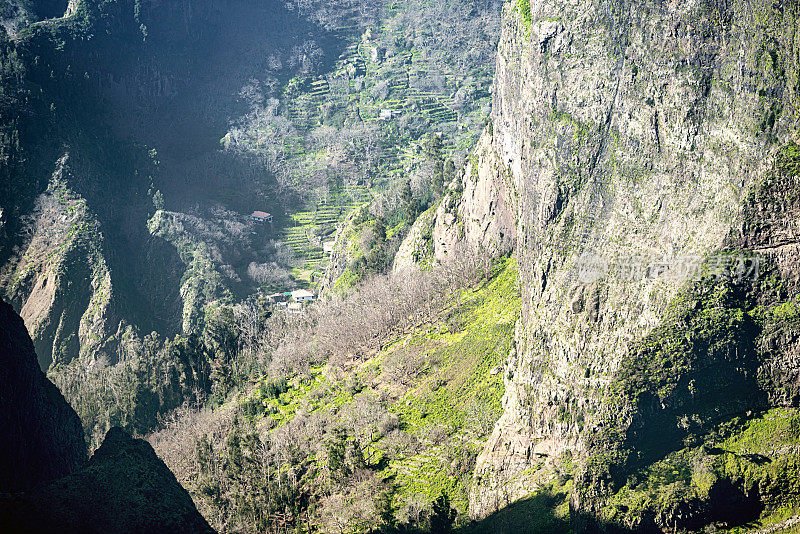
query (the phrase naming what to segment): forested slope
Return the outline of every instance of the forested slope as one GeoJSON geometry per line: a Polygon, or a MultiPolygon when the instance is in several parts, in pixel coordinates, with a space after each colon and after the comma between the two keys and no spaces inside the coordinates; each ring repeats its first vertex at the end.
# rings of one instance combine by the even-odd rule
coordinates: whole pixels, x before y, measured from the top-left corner
{"type": "Polygon", "coordinates": [[[158,416],[188,399],[222,401],[237,380],[216,376],[231,356],[214,339],[216,326],[241,315],[234,307],[258,314],[260,295],[321,282],[328,263],[321,241],[336,239],[338,224],[357,215],[366,226],[339,241],[344,249],[325,281],[331,286],[349,266],[345,288],[367,275],[387,270],[393,252],[417,213],[441,194],[445,178],[455,176],[452,160],[467,151],[487,111],[492,31],[500,19],[497,2],[474,7],[464,19],[464,2],[424,3],[403,9],[370,2],[336,2],[323,9],[302,3],[235,1],[226,5],[86,0],[70,2],[17,2],[3,9],[2,231],[0,280],[5,295],[24,318],[43,366],[79,412],[89,436],[96,445],[111,424],[141,431],[152,428],[158,416]],[[273,212],[276,223],[261,228],[247,217],[255,209],[273,212]],[[377,225],[387,229],[386,245],[367,230],[377,225]],[[387,209],[403,191],[408,194],[400,209],[387,209]],[[443,38],[456,26],[461,28],[461,41],[443,38]],[[383,107],[394,109],[392,120],[378,120],[383,107]],[[446,25],[432,25],[433,14],[446,25]]]}

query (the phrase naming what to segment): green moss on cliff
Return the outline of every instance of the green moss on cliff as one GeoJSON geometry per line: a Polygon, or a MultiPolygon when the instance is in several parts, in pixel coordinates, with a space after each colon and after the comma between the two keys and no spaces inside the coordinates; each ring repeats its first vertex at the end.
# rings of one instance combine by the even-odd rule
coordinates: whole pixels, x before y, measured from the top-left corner
{"type": "Polygon", "coordinates": [[[530,2],[530,0],[516,0],[516,8],[521,18],[526,37],[529,38],[531,33],[532,17],[530,2]]]}
{"type": "Polygon", "coordinates": [[[609,500],[603,512],[607,520],[620,525],[634,526],[642,516],[652,516],[663,522],[689,508],[695,516],[695,525],[719,520],[729,527],[749,521],[747,530],[772,522],[775,516],[785,516],[788,510],[796,510],[800,504],[800,457],[797,446],[800,441],[800,412],[796,409],[774,409],[743,423],[738,418],[729,423],[717,426],[702,445],[677,451],[630,476],[627,483],[609,500]]]}
{"type": "Polygon", "coordinates": [[[742,230],[730,235],[727,249],[706,259],[699,280],[691,283],[671,304],[663,323],[631,347],[609,392],[606,413],[591,440],[591,456],[584,469],[583,495],[608,495],[602,517],[623,527],[650,528],[661,527],[696,528],[719,520],[734,525],[797,506],[798,460],[796,410],[773,410],[748,422],[753,412],[777,406],[797,406],[800,396],[793,364],[786,362],[800,337],[800,310],[794,282],[768,257],[756,251],[785,241],[784,218],[795,211],[800,164],[798,147],[791,144],[778,153],[774,169],[755,186],[745,202],[742,230]],[[593,480],[594,490],[584,482],[593,480]]]}

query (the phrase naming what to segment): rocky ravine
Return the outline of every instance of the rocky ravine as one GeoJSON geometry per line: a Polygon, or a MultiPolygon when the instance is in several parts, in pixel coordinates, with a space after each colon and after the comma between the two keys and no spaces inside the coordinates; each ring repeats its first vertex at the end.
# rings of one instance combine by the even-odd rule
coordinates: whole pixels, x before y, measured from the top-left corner
{"type": "MultiPolygon", "coordinates": [[[[798,115],[797,4],[736,0],[725,2],[619,2],[540,0],[531,3],[530,13],[518,11],[517,3],[506,4],[497,61],[492,118],[463,176],[465,194],[454,215],[441,208],[433,233],[438,255],[443,254],[463,233],[469,241],[500,249],[515,241],[522,283],[523,311],[516,331],[516,348],[507,358],[504,412],[478,462],[470,506],[471,516],[480,518],[530,493],[547,480],[568,460],[584,461],[592,453],[587,448],[612,382],[631,347],[663,320],[669,304],[686,284],[685,276],[649,276],[639,273],[580,278],[581,259],[591,254],[613,263],[704,257],[724,246],[726,238],[743,225],[742,205],[751,186],[766,174],[778,149],[796,138],[798,115]]],[[[784,275],[793,273],[797,259],[797,229],[790,226],[771,253],[784,275]]]]}
{"type": "MultiPolygon", "coordinates": [[[[187,182],[202,174],[202,183],[243,179],[235,170],[214,181],[205,179],[231,163],[220,154],[219,139],[228,129],[229,119],[247,111],[238,96],[241,87],[266,70],[266,59],[308,39],[309,30],[322,30],[295,15],[280,1],[235,0],[223,6],[209,1],[163,3],[134,0],[68,0],[27,3],[5,11],[0,18],[5,28],[18,28],[12,39],[0,30],[0,56],[15,69],[0,80],[4,93],[14,97],[4,102],[4,150],[14,155],[3,162],[3,184],[0,195],[0,293],[21,313],[32,335],[43,368],[64,377],[58,365],[91,370],[96,361],[117,362],[119,342],[130,326],[142,337],[154,330],[167,339],[182,331],[186,315],[197,315],[207,301],[224,298],[241,281],[221,265],[240,262],[240,258],[212,258],[213,275],[225,281],[225,288],[203,282],[177,245],[163,229],[147,225],[156,210],[153,193],[163,191],[170,203],[188,211],[198,198],[213,208],[218,191],[198,191],[205,185],[187,182]],[[188,278],[196,287],[186,289],[188,278]],[[5,18],[18,11],[16,19],[5,18]]],[[[200,249],[202,236],[190,235],[187,244],[200,249]]],[[[259,192],[271,183],[266,177],[264,184],[247,185],[259,192]]],[[[246,202],[231,209],[249,214],[246,202]]],[[[228,182],[226,189],[243,187],[228,182]]]]}

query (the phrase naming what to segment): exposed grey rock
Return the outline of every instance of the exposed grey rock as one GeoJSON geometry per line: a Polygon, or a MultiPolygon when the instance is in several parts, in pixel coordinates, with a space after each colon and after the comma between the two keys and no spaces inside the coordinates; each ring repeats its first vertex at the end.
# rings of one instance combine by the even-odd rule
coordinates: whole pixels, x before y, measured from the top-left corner
{"type": "Polygon", "coordinates": [[[515,230],[517,203],[517,195],[510,168],[502,161],[497,158],[497,153],[492,150],[493,140],[491,128],[487,128],[481,137],[471,159],[466,166],[459,178],[463,192],[460,196],[451,188],[436,210],[433,237],[436,258],[441,260],[444,256],[455,249],[456,243],[464,240],[472,246],[483,250],[490,254],[497,255],[510,251],[515,244],[516,234],[515,230]]]}
{"type": "Polygon", "coordinates": [[[428,259],[430,255],[428,249],[433,249],[432,244],[427,242],[433,239],[432,230],[439,212],[438,206],[433,206],[418,217],[403,240],[394,258],[393,271],[397,272],[409,269],[418,268],[418,263],[428,259]]]}
{"type": "MultiPolygon", "coordinates": [[[[578,277],[579,260],[595,254],[612,263],[705,255],[721,247],[732,230],[742,224],[742,202],[751,184],[769,168],[775,149],[793,139],[797,126],[798,67],[795,40],[797,5],[751,1],[675,3],[542,0],[531,3],[532,22],[529,33],[512,3],[506,4],[498,53],[491,127],[486,129],[472,159],[478,165],[464,176],[464,197],[457,209],[462,225],[437,220],[436,237],[437,253],[461,230],[466,240],[481,244],[516,242],[522,286],[522,315],[516,334],[517,349],[507,360],[504,412],[477,463],[469,513],[478,518],[526,495],[552,476],[551,467],[563,454],[581,456],[586,431],[624,354],[663,318],[667,304],[686,283],[682,276],[600,276],[588,280],[578,277]]],[[[786,271],[796,268],[796,232],[791,243],[781,244],[786,271]]]]}

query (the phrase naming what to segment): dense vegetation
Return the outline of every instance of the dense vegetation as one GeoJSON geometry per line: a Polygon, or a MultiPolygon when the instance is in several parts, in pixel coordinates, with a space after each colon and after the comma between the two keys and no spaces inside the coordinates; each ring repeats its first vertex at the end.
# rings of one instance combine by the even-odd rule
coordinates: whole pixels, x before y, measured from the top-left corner
{"type": "Polygon", "coordinates": [[[262,295],[320,282],[335,284],[341,293],[369,277],[386,272],[401,241],[418,214],[440,198],[481,127],[488,108],[495,30],[499,23],[499,3],[421,2],[402,7],[362,1],[332,3],[236,1],[224,9],[210,3],[191,9],[129,0],[84,0],[63,18],[59,5],[21,2],[3,11],[2,78],[2,279],[3,293],[19,310],[28,304],[32,332],[41,361],[80,414],[95,445],[112,424],[140,433],[156,427],[159,417],[182,403],[220,403],[251,369],[252,361],[230,369],[232,346],[243,341],[219,334],[219,316],[225,315],[232,330],[239,331],[247,317],[268,315],[262,295]],[[338,238],[337,262],[327,277],[322,243],[338,238]],[[259,226],[246,217],[255,208],[275,213],[275,225],[259,226]],[[55,286],[52,302],[39,288],[55,286]],[[383,108],[394,112],[380,121],[383,108]]]}
{"type": "MultiPolygon", "coordinates": [[[[415,221],[416,214],[429,206],[454,177],[455,161],[465,159],[488,114],[494,47],[499,19],[499,2],[475,4],[461,0],[444,2],[417,1],[387,6],[379,2],[356,1],[328,2],[298,2],[297,9],[326,27],[347,36],[345,49],[334,63],[315,69],[303,69],[283,86],[272,73],[247,85],[241,94],[251,108],[221,140],[225,150],[260,161],[276,174],[282,197],[299,196],[305,209],[293,214],[283,236],[297,257],[295,275],[307,281],[323,276],[326,262],[321,242],[333,238],[337,223],[344,222],[354,205],[363,205],[372,199],[368,220],[381,220],[393,236],[415,221]]],[[[362,278],[365,268],[361,263],[348,273],[351,283],[362,278]]],[[[357,252],[346,259],[352,265],[362,254],[357,252]]],[[[321,55],[311,43],[309,57],[321,55]]],[[[276,70],[282,63],[276,58],[273,65],[276,70]]]]}
{"type": "Polygon", "coordinates": [[[294,328],[290,339],[281,341],[253,382],[242,384],[239,394],[215,411],[186,410],[150,439],[157,451],[190,490],[199,507],[215,526],[243,532],[301,526],[333,531],[366,531],[376,528],[427,529],[454,520],[464,524],[473,463],[499,412],[503,389],[502,362],[511,342],[519,307],[514,260],[507,259],[492,268],[479,262],[444,265],[417,276],[367,282],[355,297],[319,306],[313,315],[294,328]],[[339,334],[353,331],[355,339],[339,334]]]}
{"type": "MultiPolygon", "coordinates": [[[[713,262],[672,302],[663,322],[628,348],[605,391],[600,413],[557,400],[552,412],[559,423],[575,424],[588,438],[556,458],[529,448],[525,475],[548,465],[532,495],[476,524],[466,518],[476,462],[502,412],[505,384],[522,306],[515,256],[497,258],[463,243],[441,262],[434,259],[434,215],[443,209],[463,225],[459,205],[465,182],[478,177],[478,154],[471,155],[473,176],[463,176],[470,151],[487,121],[501,1],[288,0],[175,3],[132,0],[82,0],[64,17],[59,3],[16,1],[0,10],[0,285],[3,293],[26,317],[43,367],[75,408],[94,447],[112,425],[148,438],[213,526],[223,532],[487,532],[502,531],[567,532],[573,527],[614,531],[768,527],[798,513],[800,421],[795,349],[800,338],[798,289],[780,264],[765,260],[757,278],[714,270],[713,262]],[[310,287],[324,298],[297,310],[276,304],[285,290],[310,287]],[[593,517],[570,516],[570,502],[591,503],[593,517]],[[247,216],[254,209],[271,211],[273,223],[258,223],[247,216]],[[401,248],[409,269],[394,269],[401,248]]],[[[792,143],[778,153],[776,167],[753,189],[742,211],[742,227],[728,237],[721,256],[751,260],[765,250],[784,247],[785,220],[796,220],[800,148],[792,143]]],[[[585,141],[586,126],[555,109],[548,119],[570,130],[564,140],[585,141]]],[[[514,0],[507,6],[530,38],[533,22],[530,0],[514,0]]],[[[553,194],[553,211],[581,187],[577,182],[553,194]]],[[[775,109],[763,128],[776,125],[775,109]]]]}

